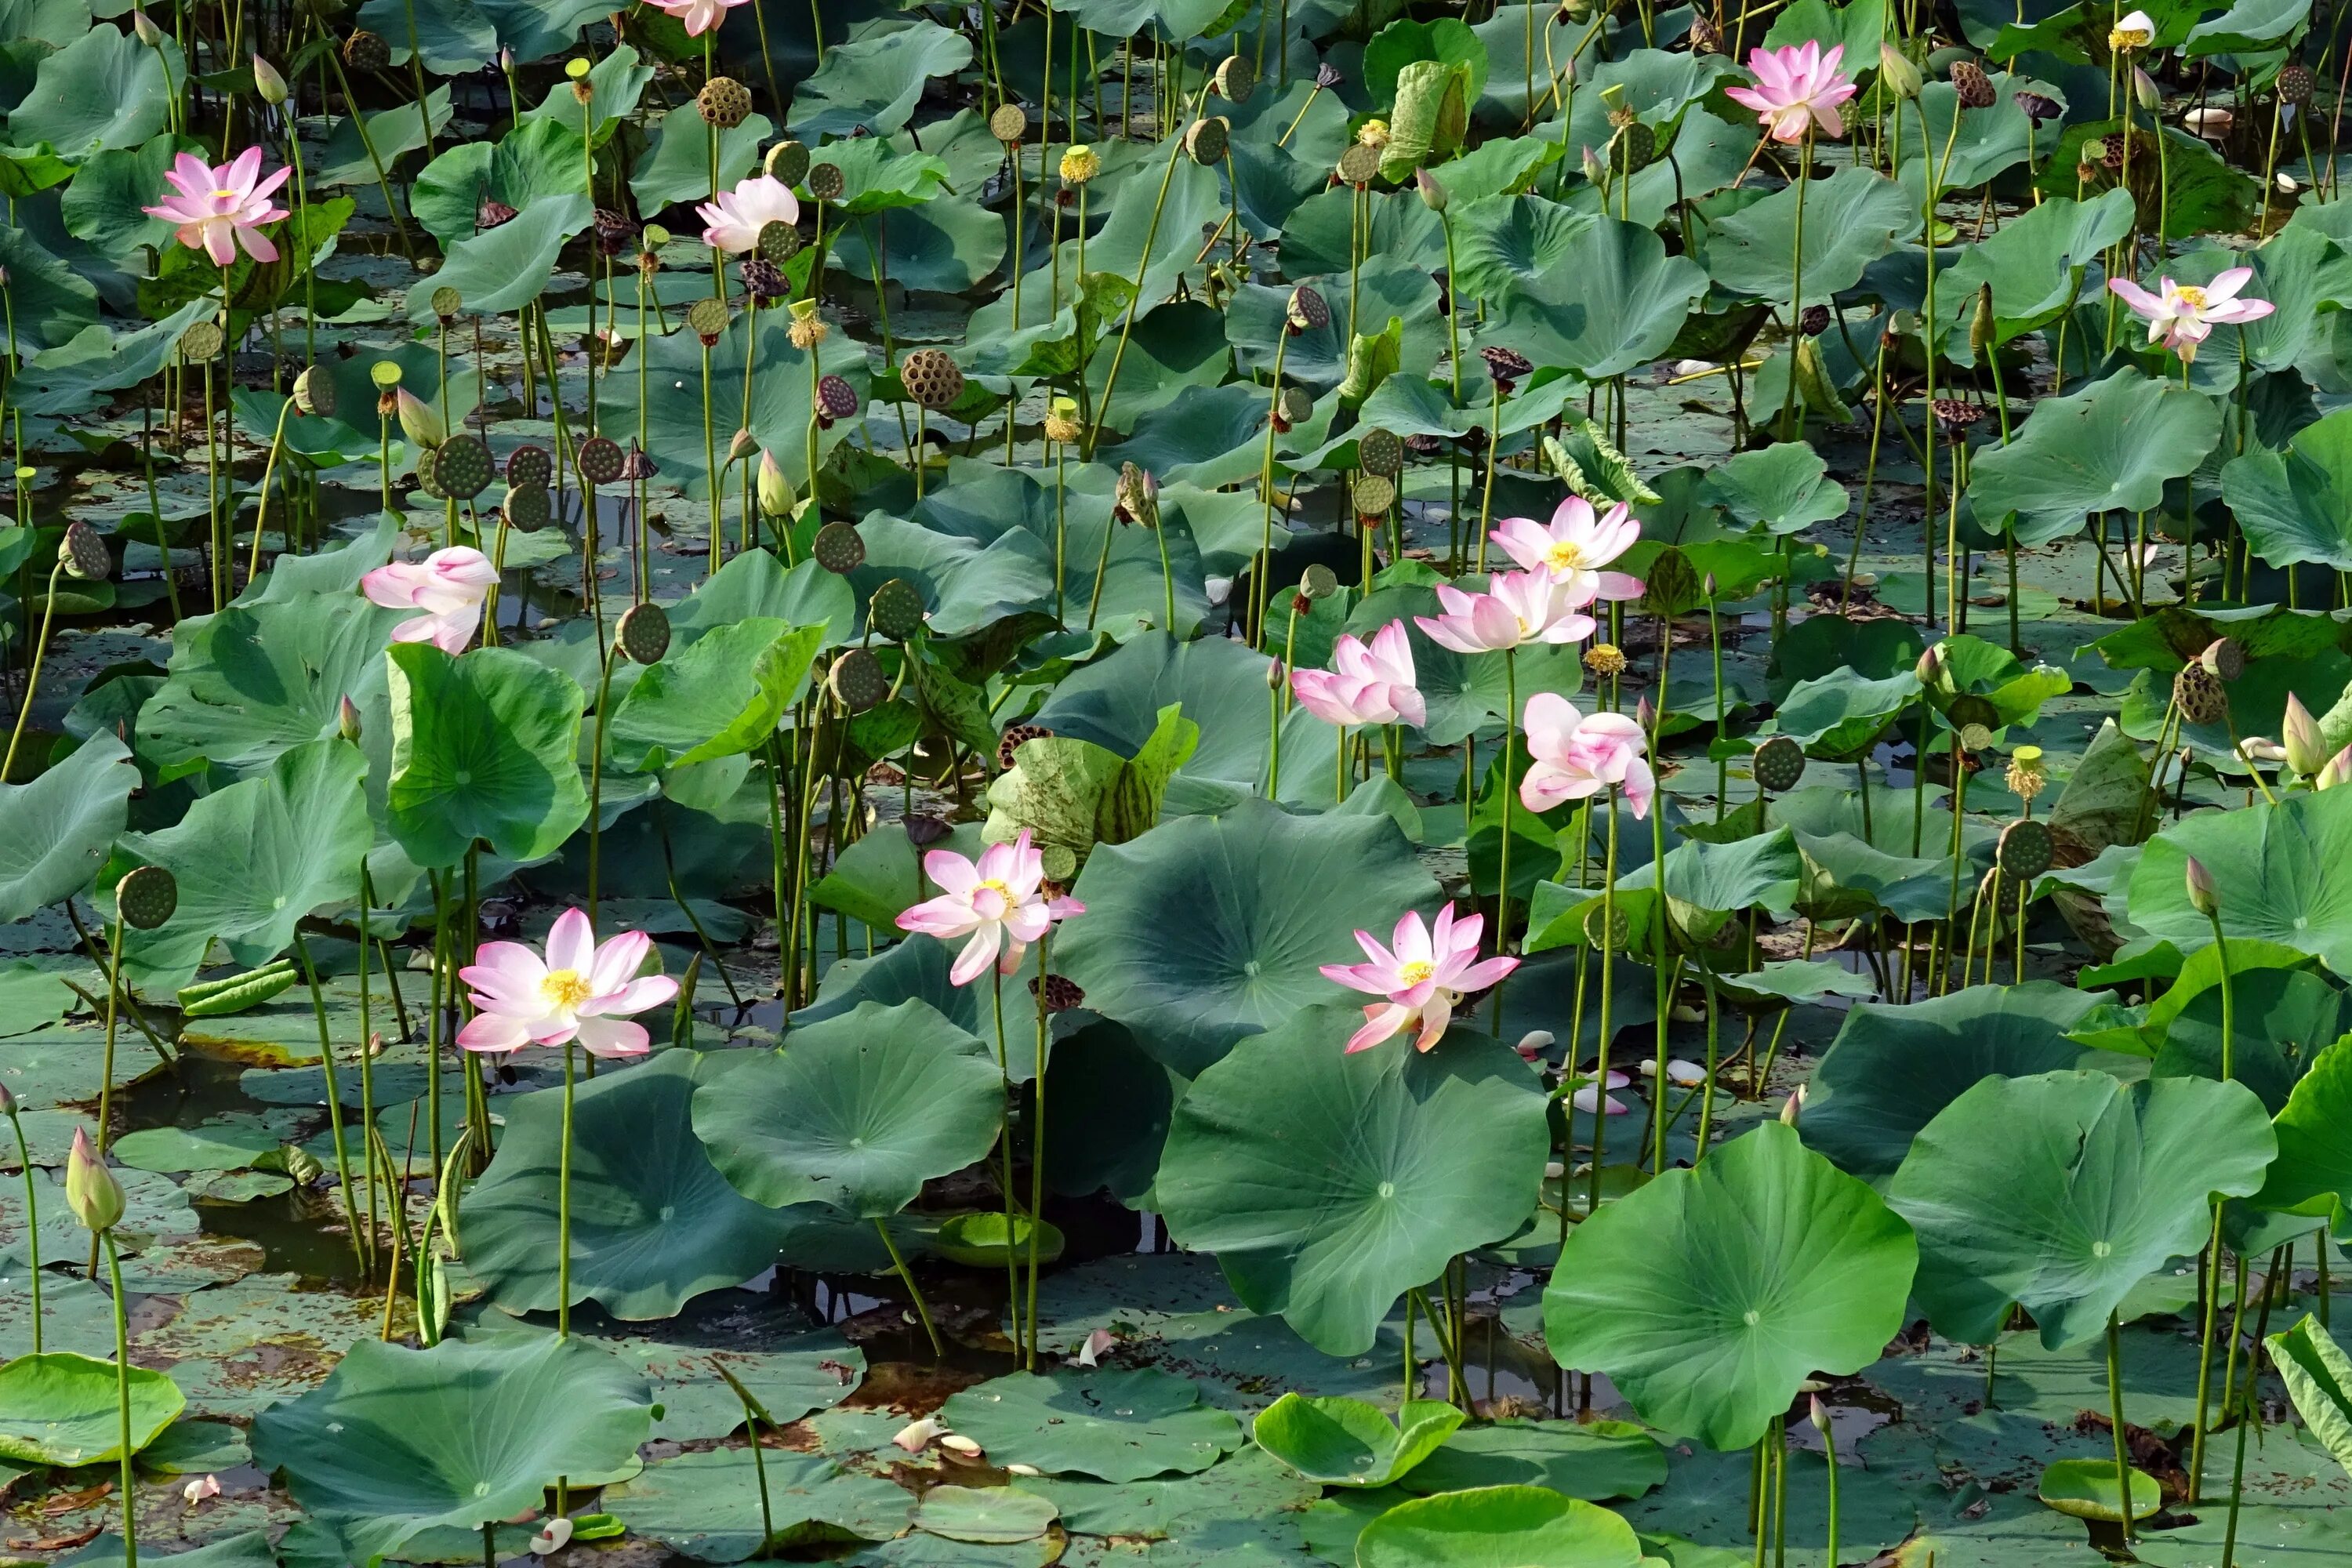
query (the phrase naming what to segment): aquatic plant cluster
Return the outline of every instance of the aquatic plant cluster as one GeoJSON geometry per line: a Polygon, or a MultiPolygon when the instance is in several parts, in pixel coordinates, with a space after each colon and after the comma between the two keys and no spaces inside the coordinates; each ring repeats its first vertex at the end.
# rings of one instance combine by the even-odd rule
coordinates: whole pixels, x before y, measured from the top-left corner
{"type": "Polygon", "coordinates": [[[0,3],[0,437],[12,461],[0,578],[0,1558],[211,1568],[513,1563],[1641,1568],[2291,1563],[2352,1557],[2352,1364],[2330,1330],[2352,1144],[2352,205],[2339,199],[2347,11],[2303,0],[1408,4],[1403,0],[989,0],[961,5],[606,0],[0,3]]]}

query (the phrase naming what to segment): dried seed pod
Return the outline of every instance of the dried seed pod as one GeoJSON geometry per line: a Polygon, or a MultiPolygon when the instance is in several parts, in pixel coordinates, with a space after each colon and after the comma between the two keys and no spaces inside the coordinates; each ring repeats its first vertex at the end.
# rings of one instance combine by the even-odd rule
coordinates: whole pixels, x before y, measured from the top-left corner
{"type": "Polygon", "coordinates": [[[1513,391],[1517,382],[1532,374],[1533,365],[1524,355],[1507,347],[1491,345],[1481,348],[1478,352],[1488,366],[1490,375],[1499,389],[1507,395],[1513,391]]]}
{"type": "Polygon", "coordinates": [[[1328,326],[1331,319],[1328,303],[1319,291],[1303,283],[1293,289],[1286,303],[1286,315],[1287,328],[1294,335],[1311,331],[1319,331],[1328,326]]]}
{"type": "Polygon", "coordinates": [[[470,500],[487,489],[496,475],[490,453],[477,437],[462,433],[448,437],[435,450],[433,466],[436,480],[444,494],[459,500],[470,500]]]}
{"type": "Polygon", "coordinates": [[[2299,61],[2290,61],[2280,68],[2275,79],[2275,88],[2280,102],[2300,107],[2309,103],[2315,93],[2315,78],[2310,68],[2299,61]]]}
{"type": "Polygon", "coordinates": [[[552,482],[554,471],[552,460],[547,449],[533,444],[526,444],[514,448],[506,461],[505,476],[510,485],[529,489],[545,489],[552,482]]]}
{"type": "Polygon", "coordinates": [[[1806,765],[1806,757],[1802,745],[1790,736],[1776,735],[1767,739],[1758,747],[1751,759],[1751,774],[1759,790],[1778,794],[1795,788],[1801,780],[1806,765]]]}
{"type": "Polygon", "coordinates": [[[593,210],[593,226],[595,247],[604,256],[618,256],[625,249],[636,232],[635,226],[625,212],[599,206],[593,210]]]}
{"type": "Polygon", "coordinates": [[[2243,644],[2234,637],[2225,637],[2215,639],[2202,651],[2199,659],[2211,673],[2225,682],[2233,682],[2244,673],[2247,658],[2243,644]]]}
{"type": "Polygon", "coordinates": [[[900,376],[909,396],[921,406],[935,413],[951,407],[961,395],[965,385],[962,371],[944,350],[925,348],[909,353],[900,365],[900,376]]]}
{"type": "Polygon", "coordinates": [[[1222,116],[1210,116],[1196,121],[1186,131],[1184,141],[1185,153],[1197,163],[1212,167],[1223,162],[1230,147],[1230,123],[1222,116]]]}
{"type": "Polygon", "coordinates": [[[845,709],[853,714],[866,711],[888,699],[890,681],[878,658],[867,649],[854,647],[837,657],[827,677],[828,689],[845,709]]]}
{"type": "Polygon", "coordinates": [[[342,63],[350,69],[364,73],[381,71],[389,68],[391,61],[390,47],[382,37],[367,29],[357,29],[346,37],[341,49],[342,63]]]}
{"type": "Polygon", "coordinates": [[[622,448],[609,437],[596,436],[582,443],[577,452],[577,463],[583,478],[591,485],[603,485],[616,482],[621,478],[625,460],[622,448]]]}
{"type": "Polygon", "coordinates": [[[687,311],[687,324],[705,347],[714,346],[726,331],[729,319],[726,305],[713,296],[704,295],[695,300],[687,311]]]}
{"type": "Polygon", "coordinates": [[[839,166],[830,163],[810,163],[805,174],[806,188],[814,199],[821,202],[839,201],[845,192],[845,179],[839,166]]]}
{"type": "Polygon", "coordinates": [[[1930,412],[1937,429],[1948,440],[1961,440],[1969,427],[1986,417],[1989,411],[1980,405],[1958,398],[1938,397],[1931,401],[1930,412]]]}
{"type": "Polygon", "coordinates": [[[811,165],[809,150],[802,142],[788,138],[770,148],[763,160],[763,172],[789,186],[797,186],[808,176],[811,165]]]}
{"type": "Polygon", "coordinates": [[[741,124],[752,111],[752,100],[750,91],[743,84],[729,77],[711,77],[697,95],[697,109],[705,122],[721,130],[732,129],[741,124]]]}
{"type": "Polygon", "coordinates": [[[509,526],[521,532],[535,532],[548,525],[552,519],[551,499],[546,488],[510,485],[501,506],[502,515],[509,526]]]}
{"type": "Polygon", "coordinates": [[[904,642],[922,628],[927,608],[920,591],[902,578],[892,578],[877,587],[868,602],[868,623],[876,632],[893,641],[904,642]]]}
{"type": "Polygon", "coordinates": [[[1045,727],[1031,723],[1016,723],[1003,731],[996,753],[1000,772],[1009,771],[1014,766],[1019,748],[1032,740],[1050,737],[1053,732],[1045,727]]]}
{"type": "Polygon", "coordinates": [[[989,115],[988,123],[990,132],[997,141],[1010,148],[1015,147],[1024,139],[1028,127],[1028,118],[1025,110],[1019,105],[1008,102],[1000,105],[989,115]]]}
{"type": "Polygon", "coordinates": [[[622,615],[615,627],[615,647],[626,658],[638,665],[651,665],[660,662],[671,642],[671,626],[666,611],[657,604],[649,601],[633,605],[622,615]]]}
{"type": "Polygon", "coordinates": [[[813,554],[822,568],[839,575],[846,575],[863,564],[866,555],[862,536],[854,524],[845,521],[835,521],[824,525],[817,531],[813,543],[813,554]]]}
{"type": "Polygon", "coordinates": [[[1397,486],[1391,477],[1360,470],[1353,476],[1350,487],[1350,501],[1353,511],[1360,517],[1384,517],[1397,499],[1397,486]]]}
{"type": "Polygon", "coordinates": [[[517,209],[486,194],[478,200],[476,224],[478,231],[488,232],[513,220],[520,214],[517,209]]]}
{"type": "Polygon", "coordinates": [[[820,378],[816,389],[815,399],[820,418],[826,424],[855,416],[862,411],[862,402],[850,382],[837,374],[828,374],[820,378]]]}
{"type": "Polygon", "coordinates": [[[219,325],[213,321],[199,320],[184,331],[177,343],[178,352],[184,359],[193,363],[207,362],[220,355],[225,344],[225,336],[219,325]]]}
{"type": "Polygon", "coordinates": [[[60,559],[67,574],[79,580],[94,582],[106,580],[113,574],[114,563],[103,537],[88,522],[77,520],[67,524],[60,548],[60,559]]]}
{"type": "Polygon", "coordinates": [[[2219,723],[2228,715],[2228,694],[2219,678],[2201,662],[2192,662],[2179,672],[2174,680],[2173,700],[2185,722],[2200,726],[2219,723]]]}
{"type": "Polygon", "coordinates": [[[1991,107],[1997,100],[1996,91],[1981,65],[1973,60],[1960,59],[1953,62],[1948,70],[1948,77],[1955,89],[1959,104],[1965,109],[1983,109],[1991,107]]]}
{"type": "Polygon", "coordinates": [[[2003,829],[1997,843],[1996,863],[2003,875],[2018,882],[2029,882],[2045,873],[2053,863],[2055,848],[2053,834],[2045,823],[2026,817],[2011,823],[2003,829]]]}
{"type": "Polygon", "coordinates": [[[332,417],[337,405],[337,395],[332,376],[324,367],[314,365],[307,368],[295,378],[292,388],[292,396],[298,410],[308,416],[332,417]]]}
{"type": "Polygon", "coordinates": [[[780,268],[795,256],[803,244],[796,226],[779,220],[772,220],[761,226],[755,243],[758,258],[780,268]]]}
{"type": "Polygon", "coordinates": [[[1074,1010],[1083,1005],[1086,993],[1077,984],[1056,973],[1045,975],[1041,996],[1038,978],[1033,976],[1029,983],[1033,997],[1042,1001],[1045,1010],[1050,1015],[1074,1010]]]}
{"type": "Polygon", "coordinates": [[[2012,100],[2036,127],[2063,113],[2063,106],[2045,95],[2021,90],[2012,94],[2012,100]]]}
{"type": "MultiPolygon", "coordinates": [[[[625,482],[639,481],[656,477],[658,469],[651,458],[633,437],[623,461],[620,479],[625,482]]],[[[730,450],[728,461],[732,461],[736,454],[730,450]]]]}
{"type": "Polygon", "coordinates": [[[1392,479],[1401,474],[1403,464],[1403,444],[1393,432],[1382,426],[1371,426],[1358,430],[1358,466],[1367,474],[1392,479]]]}
{"type": "Polygon", "coordinates": [[[118,912],[124,924],[137,931],[156,930],[169,921],[177,909],[178,889],[174,875],[161,866],[141,866],[131,870],[119,882],[115,890],[118,912]]]}
{"type": "MultiPolygon", "coordinates": [[[[759,256],[747,256],[740,265],[740,274],[747,294],[756,303],[764,303],[784,297],[790,289],[784,275],[777,265],[759,256]]],[[[782,224],[771,224],[770,227],[782,227],[782,224]]]]}

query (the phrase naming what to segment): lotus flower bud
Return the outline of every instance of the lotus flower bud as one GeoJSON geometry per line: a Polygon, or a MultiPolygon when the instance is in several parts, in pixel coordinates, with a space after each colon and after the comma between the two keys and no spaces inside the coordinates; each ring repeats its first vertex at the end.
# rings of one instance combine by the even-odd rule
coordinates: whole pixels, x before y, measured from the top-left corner
{"type": "Polygon", "coordinates": [[[2158,85],[2144,68],[2135,65],[2132,71],[2134,94],[2139,107],[2151,114],[2158,112],[2162,105],[2162,96],[2158,85]]]}
{"type": "Polygon", "coordinates": [[[14,1119],[17,1112],[18,1103],[16,1098],[4,1083],[0,1083],[0,1116],[5,1116],[14,1119]]]}
{"type": "Polygon", "coordinates": [[[1779,1120],[1782,1125],[1793,1128],[1797,1125],[1807,1096],[1806,1087],[1801,1085],[1787,1097],[1779,1115],[1779,1120]]]}
{"type": "Polygon", "coordinates": [[[1430,210],[1442,216],[1446,212],[1448,197],[1444,186],[1425,169],[1415,171],[1416,188],[1422,201],[1430,210]]]}
{"type": "Polygon", "coordinates": [[[132,16],[132,24],[135,36],[142,44],[151,48],[159,47],[163,42],[164,36],[158,26],[141,9],[134,9],[132,16]]]}
{"type": "Polygon", "coordinates": [[[2197,911],[2210,918],[2217,916],[2219,906],[2215,887],[2210,873],[2194,856],[2187,858],[2185,867],[2185,881],[2189,900],[2197,911]]]}
{"type": "Polygon", "coordinates": [[[356,744],[361,739],[362,731],[361,712],[349,695],[340,698],[338,715],[338,731],[342,740],[356,744]]]}
{"type": "Polygon", "coordinates": [[[516,60],[511,46],[501,46],[498,58],[498,62],[502,73],[511,74],[515,68],[516,60]]]}
{"type": "Polygon", "coordinates": [[[77,1126],[68,1157],[65,1185],[67,1204],[79,1221],[92,1232],[106,1232],[121,1220],[125,1208],[125,1194],[90,1140],[87,1129],[77,1126]]]}
{"type": "Polygon", "coordinates": [[[772,517],[787,517],[796,503],[797,498],[792,486],[771,453],[762,449],[756,484],[759,503],[763,512],[772,517]]]}
{"type": "Polygon", "coordinates": [[[2352,780],[2352,745],[2348,745],[2336,754],[2315,775],[2314,789],[2324,791],[2352,780]]]}
{"type": "Polygon", "coordinates": [[[1645,693],[1637,701],[1635,719],[1638,726],[1645,731],[1654,730],[1657,712],[1645,693]]]}
{"type": "Polygon", "coordinates": [[[2307,777],[2316,773],[2328,761],[2317,723],[2297,697],[2292,691],[2287,695],[2282,731],[2282,742],[2286,763],[2295,773],[2307,777]]]}
{"type": "Polygon", "coordinates": [[[740,460],[757,448],[755,441],[748,428],[739,428],[730,441],[727,460],[730,464],[740,460]]]}
{"type": "Polygon", "coordinates": [[[1908,100],[1916,97],[1923,88],[1923,77],[1917,67],[1889,42],[1882,40],[1879,65],[1880,80],[1886,91],[1898,100],[1908,100]]]}
{"type": "Polygon", "coordinates": [[[1994,345],[1996,321],[1991,284],[1987,280],[1979,286],[1969,330],[1969,343],[1972,355],[1982,356],[1994,345]]]}
{"type": "Polygon", "coordinates": [[[1809,1420],[1815,1429],[1825,1434],[1829,1433],[1831,1423],[1828,1410],[1817,1393],[1809,1395],[1809,1420]]]}
{"type": "Polygon", "coordinates": [[[404,387],[395,390],[397,419],[404,435],[411,443],[421,447],[436,448],[446,438],[446,427],[440,416],[431,405],[417,398],[404,387]]]}
{"type": "Polygon", "coordinates": [[[279,72],[259,55],[253,56],[253,71],[257,92],[268,104],[274,107],[283,105],[289,95],[288,82],[279,72]]]}
{"type": "Polygon", "coordinates": [[[1923,686],[1931,686],[1938,683],[1945,677],[1944,659],[1940,645],[1934,645],[1925,649],[1915,666],[1915,678],[1923,686]]]}

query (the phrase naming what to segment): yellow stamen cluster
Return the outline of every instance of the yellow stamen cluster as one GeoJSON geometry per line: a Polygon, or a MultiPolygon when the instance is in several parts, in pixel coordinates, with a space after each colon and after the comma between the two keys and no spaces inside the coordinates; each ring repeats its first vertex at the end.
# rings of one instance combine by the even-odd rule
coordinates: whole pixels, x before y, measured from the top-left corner
{"type": "Polygon", "coordinates": [[[551,970],[541,982],[540,987],[542,997],[552,1007],[568,1009],[576,1007],[587,1001],[593,992],[586,979],[576,971],[569,969],[551,970]]]}

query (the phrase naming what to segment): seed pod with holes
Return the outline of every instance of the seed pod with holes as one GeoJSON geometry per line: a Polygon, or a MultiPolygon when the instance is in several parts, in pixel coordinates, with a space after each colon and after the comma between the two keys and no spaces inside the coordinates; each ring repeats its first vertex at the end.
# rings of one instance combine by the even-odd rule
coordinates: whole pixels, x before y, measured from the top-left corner
{"type": "Polygon", "coordinates": [[[778,142],[768,150],[763,161],[763,172],[789,186],[798,186],[808,175],[811,165],[808,147],[797,140],[788,139],[778,142]]]}
{"type": "Polygon", "coordinates": [[[156,930],[170,921],[177,908],[178,888],[172,871],[157,865],[134,868],[120,880],[115,890],[118,911],[123,922],[133,930],[148,931],[156,930]]]}
{"type": "Polygon", "coordinates": [[[1196,121],[1186,131],[1183,149],[1195,163],[1206,166],[1213,166],[1224,162],[1230,144],[1230,123],[1222,116],[1210,116],[1196,121]]]}
{"type": "Polygon", "coordinates": [[[1391,477],[1360,470],[1352,478],[1350,485],[1350,500],[1352,510],[1359,517],[1383,517],[1397,500],[1397,486],[1391,477]]]}
{"type": "Polygon", "coordinates": [[[866,553],[863,539],[854,524],[845,521],[834,521],[819,529],[813,542],[813,554],[821,567],[836,574],[845,575],[864,563],[866,553]]]}
{"type": "Polygon", "coordinates": [[[796,226],[779,220],[772,220],[761,226],[754,245],[759,258],[776,268],[781,268],[796,255],[803,242],[796,226]]]}
{"type": "Polygon", "coordinates": [[[845,192],[845,179],[841,169],[833,163],[818,163],[810,164],[805,174],[806,187],[813,198],[820,202],[833,202],[840,200],[845,192]]]}
{"type": "Polygon", "coordinates": [[[436,479],[444,493],[458,500],[471,500],[488,488],[495,476],[494,463],[488,449],[477,437],[462,433],[450,437],[436,450],[434,467],[436,479]]]}
{"type": "Polygon", "coordinates": [[[506,462],[505,476],[510,484],[525,488],[545,488],[553,481],[553,462],[546,448],[531,444],[526,444],[514,448],[506,462]]]}
{"type": "Polygon", "coordinates": [[[2054,860],[2054,838],[2049,826],[2042,821],[2027,818],[2011,822],[2002,831],[1998,841],[1996,863],[2003,875],[2020,883],[2030,882],[2048,871],[2054,860]]]}
{"type": "Polygon", "coordinates": [[[1997,100],[1996,91],[1981,65],[1969,58],[1953,61],[1948,69],[1948,75],[1960,105],[1964,109],[1983,109],[1991,107],[1997,100]]]}
{"type": "Polygon", "coordinates": [[[1256,83],[1255,67],[1249,57],[1235,53],[1220,63],[1213,78],[1213,87],[1219,96],[1236,105],[1244,103],[1253,95],[1256,83]]]}
{"type": "Polygon", "coordinates": [[[76,520],[68,523],[60,549],[60,559],[67,575],[84,581],[102,581],[110,577],[113,570],[113,560],[104,540],[88,521],[76,520]]]}
{"type": "Polygon", "coordinates": [[[425,495],[433,500],[445,501],[452,499],[441,486],[437,478],[435,448],[424,447],[416,452],[414,467],[414,474],[418,489],[425,495]]]}
{"type": "Polygon", "coordinates": [[[723,302],[709,295],[704,295],[695,300],[687,311],[687,323],[704,347],[714,347],[726,331],[728,324],[728,311],[723,302]]]}
{"type": "Polygon", "coordinates": [[[1772,794],[1784,793],[1798,786],[1807,764],[1802,745],[1790,736],[1775,735],[1759,743],[1751,759],[1751,774],[1759,788],[1772,794]]]}
{"type": "Polygon", "coordinates": [[[1360,142],[1350,144],[1341,154],[1337,164],[1338,178],[1344,184],[1360,188],[1369,186],[1380,172],[1381,157],[1378,149],[1360,142]]]}
{"type": "Polygon", "coordinates": [[[1307,599],[1316,600],[1330,597],[1338,592],[1339,585],[1331,567],[1318,563],[1307,567],[1301,577],[1300,591],[1307,599]]]}
{"type": "Polygon", "coordinates": [[[837,374],[827,374],[819,379],[815,395],[818,414],[822,422],[827,425],[838,420],[856,416],[862,409],[862,403],[852,384],[844,377],[837,374]]]}
{"type": "Polygon", "coordinates": [[[672,637],[669,617],[660,605],[650,601],[637,604],[623,613],[615,627],[615,648],[632,662],[641,665],[658,664],[667,650],[672,637]]]}
{"type": "Polygon", "coordinates": [[[382,37],[365,29],[359,29],[347,36],[341,49],[342,61],[347,68],[363,73],[381,71],[389,68],[391,60],[389,46],[382,37]]]}
{"type": "Polygon", "coordinates": [[[752,100],[750,91],[743,84],[729,77],[716,76],[707,81],[697,95],[697,109],[706,123],[721,130],[732,129],[741,124],[752,111],[752,100]]]}
{"type": "Polygon", "coordinates": [[[2246,656],[2243,644],[2234,637],[2223,637],[2213,641],[2201,652],[2199,661],[2211,673],[2223,682],[2233,682],[2243,675],[2246,666],[2246,656]]]}
{"type": "Polygon", "coordinates": [[[1024,138],[1028,128],[1028,118],[1025,110],[1019,105],[1007,102],[999,105],[989,116],[988,124],[991,135],[1009,149],[1017,147],[1024,138]]]}
{"type": "Polygon", "coordinates": [[[510,485],[501,507],[503,518],[515,530],[525,533],[535,532],[548,525],[552,518],[551,500],[548,490],[541,487],[510,485]]]}
{"type": "Polygon", "coordinates": [[[1286,308],[1286,329],[1294,335],[1328,327],[1332,318],[1328,303],[1318,290],[1302,283],[1292,290],[1286,308]]]}
{"type": "Polygon", "coordinates": [[[463,309],[463,298],[459,290],[451,286],[442,285],[433,290],[429,299],[431,308],[444,327],[453,323],[463,309]]]}
{"type": "Polygon", "coordinates": [[[1366,473],[1392,479],[1401,474],[1403,462],[1403,444],[1393,432],[1382,426],[1371,426],[1358,430],[1358,466],[1366,473]]]}
{"type": "MultiPolygon", "coordinates": [[[[777,265],[758,255],[745,257],[740,264],[740,273],[748,298],[756,305],[783,298],[790,289],[784,274],[777,265]]],[[[770,227],[784,227],[780,223],[770,227]]]]}
{"type": "Polygon", "coordinates": [[[331,417],[335,412],[337,397],[331,374],[322,367],[315,365],[307,368],[294,379],[292,396],[298,409],[307,416],[331,417]]]}
{"type": "Polygon", "coordinates": [[[1016,723],[1003,731],[996,753],[1000,772],[1009,771],[1014,766],[1020,747],[1032,740],[1051,737],[1052,731],[1045,727],[1031,723],[1016,723]]]}
{"type": "Polygon", "coordinates": [[[827,688],[841,705],[851,713],[864,712],[880,704],[889,697],[890,681],[878,658],[867,649],[854,647],[838,656],[827,677],[827,688]]]}
{"type": "Polygon", "coordinates": [[[225,340],[221,328],[211,321],[198,321],[184,330],[178,342],[178,352],[183,358],[192,363],[207,362],[218,356],[222,351],[225,340]]]}
{"type": "Polygon", "coordinates": [[[1279,430],[1287,431],[1312,416],[1314,409],[1314,398],[1301,386],[1288,385],[1284,387],[1275,399],[1275,417],[1279,430]]]}
{"type": "Polygon", "coordinates": [[[595,246],[600,254],[609,257],[618,256],[624,251],[635,233],[635,226],[626,213],[614,208],[598,207],[593,210],[592,225],[595,246]]]}
{"type": "Polygon", "coordinates": [[[2308,104],[2315,93],[2315,78],[2310,68],[2299,61],[2290,61],[2280,68],[2274,80],[2279,101],[2298,107],[2308,104]]]}
{"type": "Polygon", "coordinates": [[[2186,723],[2203,726],[2218,723],[2226,718],[2230,710],[2227,692],[2220,679],[2202,662],[2191,662],[2175,676],[2173,700],[2186,723]]]}
{"type": "Polygon", "coordinates": [[[1122,463],[1115,487],[1115,514],[1119,520],[1150,529],[1157,529],[1160,523],[1159,485],[1153,474],[1131,461],[1122,463]]]}
{"type": "Polygon", "coordinates": [[[964,390],[964,376],[960,367],[943,349],[925,348],[909,353],[900,365],[900,377],[909,396],[921,406],[935,413],[952,407],[964,390]]]}
{"type": "Polygon", "coordinates": [[[868,601],[868,623],[877,633],[894,641],[903,642],[922,629],[927,608],[919,590],[902,578],[893,578],[877,586],[868,601]]]}
{"type": "Polygon", "coordinates": [[[577,450],[576,458],[580,473],[588,484],[599,486],[617,482],[621,478],[626,458],[618,443],[599,435],[583,442],[577,450]]]}
{"type": "Polygon", "coordinates": [[[1621,178],[1639,172],[1656,161],[1658,147],[1655,132],[1650,125],[1636,119],[1619,127],[1613,132],[1608,146],[1610,170],[1621,178]]]}

